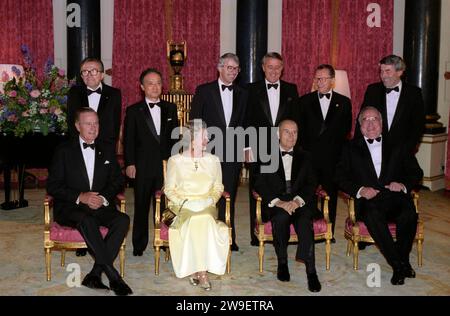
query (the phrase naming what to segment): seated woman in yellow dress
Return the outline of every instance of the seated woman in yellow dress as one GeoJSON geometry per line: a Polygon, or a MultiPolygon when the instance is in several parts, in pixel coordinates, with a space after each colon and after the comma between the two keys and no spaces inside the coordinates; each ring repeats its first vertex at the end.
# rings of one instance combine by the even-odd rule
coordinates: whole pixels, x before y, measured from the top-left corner
{"type": "Polygon", "coordinates": [[[169,246],[174,270],[177,277],[182,278],[189,276],[189,282],[193,285],[199,285],[206,290],[211,290],[211,284],[208,278],[208,272],[222,276],[225,272],[229,247],[228,227],[223,222],[216,220],[217,215],[216,204],[220,198],[223,190],[221,167],[219,158],[205,151],[208,140],[206,126],[203,121],[196,119],[188,123],[188,132],[184,134],[184,140],[188,139],[187,149],[183,153],[172,156],[168,161],[164,191],[169,201],[169,208],[177,214],[176,218],[169,229],[169,246]]]}

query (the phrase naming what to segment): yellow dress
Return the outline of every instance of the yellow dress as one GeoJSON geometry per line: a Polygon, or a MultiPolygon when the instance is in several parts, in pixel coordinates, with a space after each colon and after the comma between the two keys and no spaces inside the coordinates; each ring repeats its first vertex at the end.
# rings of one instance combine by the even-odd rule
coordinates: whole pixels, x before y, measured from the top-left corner
{"type": "Polygon", "coordinates": [[[227,259],[229,248],[229,242],[228,227],[222,222],[215,219],[217,215],[216,204],[220,198],[223,191],[222,176],[220,162],[217,156],[206,153],[200,158],[193,158],[180,154],[172,156],[168,161],[167,168],[167,174],[164,187],[164,191],[169,201],[169,207],[178,215],[169,229],[169,244],[172,262],[175,273],[178,278],[182,278],[199,271],[206,271],[220,275],[225,273],[227,259]]]}

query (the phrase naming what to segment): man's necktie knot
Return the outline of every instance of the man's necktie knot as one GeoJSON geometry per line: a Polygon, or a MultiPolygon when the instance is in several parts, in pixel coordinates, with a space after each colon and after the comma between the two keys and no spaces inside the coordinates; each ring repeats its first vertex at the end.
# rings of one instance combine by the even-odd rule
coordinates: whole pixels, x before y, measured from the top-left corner
{"type": "Polygon", "coordinates": [[[98,88],[95,90],[87,89],[87,94],[89,97],[92,93],[96,93],[101,94],[102,92],[102,90],[100,86],[99,88],[98,88]]]}
{"type": "Polygon", "coordinates": [[[85,149],[89,147],[94,150],[95,150],[95,143],[90,144],[86,144],[88,143],[83,142],[83,148],[85,149]]]}
{"type": "Polygon", "coordinates": [[[289,155],[292,157],[293,157],[293,151],[282,151],[281,154],[282,152],[282,156],[289,155]]]}
{"type": "Polygon", "coordinates": [[[331,95],[331,93],[324,93],[326,94],[319,93],[319,97],[321,100],[324,96],[328,99],[330,99],[331,95]]]}
{"type": "Polygon", "coordinates": [[[374,139],[367,139],[367,141],[370,145],[371,144],[374,142],[375,139],[378,143],[379,142],[381,141],[381,136],[378,137],[374,139]]]}
{"type": "Polygon", "coordinates": [[[221,89],[222,87],[222,91],[225,91],[223,90],[228,89],[230,91],[234,90],[233,89],[233,85],[227,85],[229,86],[222,84],[221,89]]]}
{"type": "Polygon", "coordinates": [[[273,84],[269,84],[271,83],[267,84],[267,88],[270,89],[272,88],[277,89],[278,88],[278,84],[277,83],[273,84]]]}
{"type": "Polygon", "coordinates": [[[386,94],[388,94],[393,91],[398,92],[399,92],[399,87],[397,86],[393,88],[386,88],[386,94]]]}
{"type": "Polygon", "coordinates": [[[149,102],[150,109],[151,108],[153,108],[155,106],[160,106],[159,103],[160,102],[155,103],[149,102]]]}

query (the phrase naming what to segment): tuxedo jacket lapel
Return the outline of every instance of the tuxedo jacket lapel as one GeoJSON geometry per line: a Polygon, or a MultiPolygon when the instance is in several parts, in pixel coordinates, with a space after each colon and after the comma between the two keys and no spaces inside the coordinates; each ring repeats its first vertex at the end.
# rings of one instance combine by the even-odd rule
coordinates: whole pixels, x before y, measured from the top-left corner
{"type": "MultiPolygon", "coordinates": [[[[219,86],[217,83],[215,86],[214,84],[211,92],[212,100],[212,104],[215,106],[219,116],[223,124],[223,126],[226,126],[225,114],[224,113],[223,106],[220,93],[219,86]]],[[[233,92],[233,103],[234,101],[234,96],[235,94],[233,92]]]]}
{"type": "Polygon", "coordinates": [[[279,105],[275,123],[275,125],[272,124],[272,126],[278,126],[281,119],[284,115],[287,108],[287,100],[285,87],[281,81],[280,82],[280,87],[279,85],[280,91],[279,105]]]}
{"type": "Polygon", "coordinates": [[[330,124],[335,116],[337,111],[337,107],[336,106],[337,104],[335,94],[333,93],[331,98],[328,110],[326,115],[325,122],[325,128],[330,124]]]}
{"type": "Polygon", "coordinates": [[[269,101],[266,87],[265,82],[264,80],[263,83],[259,86],[258,93],[259,102],[262,106],[262,109],[268,121],[269,123],[270,121],[271,126],[274,126],[274,122],[272,120],[269,101]]]}
{"type": "Polygon", "coordinates": [[[150,111],[147,104],[144,101],[141,105],[140,110],[142,112],[142,116],[144,119],[152,134],[155,139],[159,142],[159,138],[157,134],[156,130],[150,111]]]}
{"type": "Polygon", "coordinates": [[[90,189],[89,180],[86,166],[79,142],[77,137],[74,141],[72,149],[73,153],[73,166],[74,166],[79,169],[79,173],[82,177],[82,179],[86,188],[88,188],[89,191],[90,189]]]}
{"type": "MultiPolygon", "coordinates": [[[[107,104],[110,97],[110,95],[108,90],[107,88],[106,90],[104,85],[103,88],[97,111],[99,114],[106,110],[108,110],[107,108],[107,104]]],[[[86,96],[87,98],[87,93],[86,96]]]]}
{"type": "Polygon", "coordinates": [[[367,144],[364,138],[362,136],[359,140],[359,146],[361,150],[361,154],[363,158],[363,161],[365,161],[367,165],[367,169],[370,174],[371,178],[375,180],[375,184],[376,183],[378,182],[378,178],[372,158],[367,144]]]}
{"type": "Polygon", "coordinates": [[[291,182],[293,186],[296,183],[301,163],[300,159],[297,154],[294,150],[294,154],[292,162],[291,175],[291,182]]]}
{"type": "Polygon", "coordinates": [[[279,178],[280,178],[282,182],[284,187],[286,186],[286,178],[285,174],[283,161],[282,158],[281,151],[279,151],[279,163],[280,161],[279,167],[277,173],[278,171],[279,178]]]}
{"type": "Polygon", "coordinates": [[[382,161],[380,175],[379,180],[384,179],[385,175],[386,177],[387,169],[389,164],[390,150],[389,145],[388,147],[387,142],[383,141],[382,144],[382,161]]]}
{"type": "Polygon", "coordinates": [[[238,125],[236,123],[240,108],[239,110],[240,103],[239,105],[240,96],[240,92],[239,89],[235,86],[235,87],[233,90],[232,114],[230,120],[229,126],[234,126],[238,125]]]}
{"type": "Polygon", "coordinates": [[[407,92],[407,87],[404,83],[402,86],[396,109],[391,125],[391,129],[396,125],[399,119],[400,116],[401,118],[403,113],[407,107],[407,102],[406,98],[407,92]]]}
{"type": "Polygon", "coordinates": [[[97,179],[101,179],[104,177],[103,172],[102,164],[104,163],[103,159],[103,153],[101,149],[96,146],[95,153],[95,158],[94,169],[93,180],[92,191],[96,191],[98,186],[97,185],[97,179]]]}

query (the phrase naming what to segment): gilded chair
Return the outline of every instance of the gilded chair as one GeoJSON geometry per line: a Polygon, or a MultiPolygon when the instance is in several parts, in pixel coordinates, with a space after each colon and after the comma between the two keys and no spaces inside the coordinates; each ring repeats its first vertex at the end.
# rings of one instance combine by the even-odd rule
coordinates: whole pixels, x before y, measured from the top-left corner
{"type": "MultiPolygon", "coordinates": [[[[165,205],[167,205],[167,198],[164,194],[164,189],[155,192],[156,206],[154,224],[154,238],[153,243],[155,254],[155,275],[159,275],[160,251],[163,246],[166,251],[165,262],[166,262],[170,259],[169,238],[169,228],[161,220],[161,201],[164,197],[166,201],[165,205]]],[[[232,232],[230,216],[230,194],[227,192],[223,192],[221,197],[225,199],[226,206],[225,209],[225,223],[228,227],[229,237],[229,248],[232,243],[232,232]]],[[[229,274],[231,270],[231,249],[229,249],[228,254],[226,270],[227,274],[229,274]]],[[[164,180],[166,177],[167,161],[163,161],[163,170],[164,180]]]]}
{"type": "MultiPolygon", "coordinates": [[[[321,206],[323,205],[323,218],[313,220],[314,236],[315,241],[325,240],[326,265],[326,270],[330,269],[331,246],[332,232],[331,223],[329,219],[329,211],[328,209],[329,197],[325,191],[319,189],[315,194],[319,197],[318,201],[321,206]]],[[[261,196],[255,191],[253,191],[253,198],[256,199],[256,217],[255,234],[259,242],[258,256],[259,262],[259,272],[263,272],[264,248],[266,242],[273,242],[272,227],[271,221],[263,222],[261,206],[262,200],[261,196]]],[[[290,225],[290,236],[289,243],[298,243],[298,237],[292,224],[290,225]]]]}
{"type": "MultiPolygon", "coordinates": [[[[74,228],[60,225],[54,221],[51,220],[51,216],[53,205],[53,197],[46,195],[44,202],[44,246],[47,282],[51,280],[51,255],[53,250],[57,250],[61,251],[61,266],[65,267],[65,258],[66,250],[75,250],[79,248],[88,248],[81,234],[74,228]]],[[[124,277],[125,260],[125,249],[126,239],[124,239],[119,252],[120,268],[120,273],[121,277],[124,277]]],[[[126,202],[124,194],[118,194],[116,197],[116,201],[117,207],[122,213],[126,213],[126,202]]],[[[100,229],[102,236],[105,237],[108,232],[108,228],[102,226],[100,229]]]]}
{"type": "MultiPolygon", "coordinates": [[[[346,194],[348,209],[348,216],[345,222],[344,236],[347,240],[347,255],[348,257],[353,250],[353,266],[354,270],[358,270],[358,257],[359,253],[358,242],[375,243],[368,230],[364,222],[356,219],[354,199],[346,194]]],[[[418,266],[421,267],[422,265],[423,243],[424,239],[424,224],[419,215],[418,204],[419,195],[415,192],[412,192],[413,199],[415,208],[418,215],[418,219],[415,240],[417,244],[417,250],[418,266]]],[[[390,232],[394,239],[396,238],[396,222],[389,222],[388,224],[390,232]]]]}

